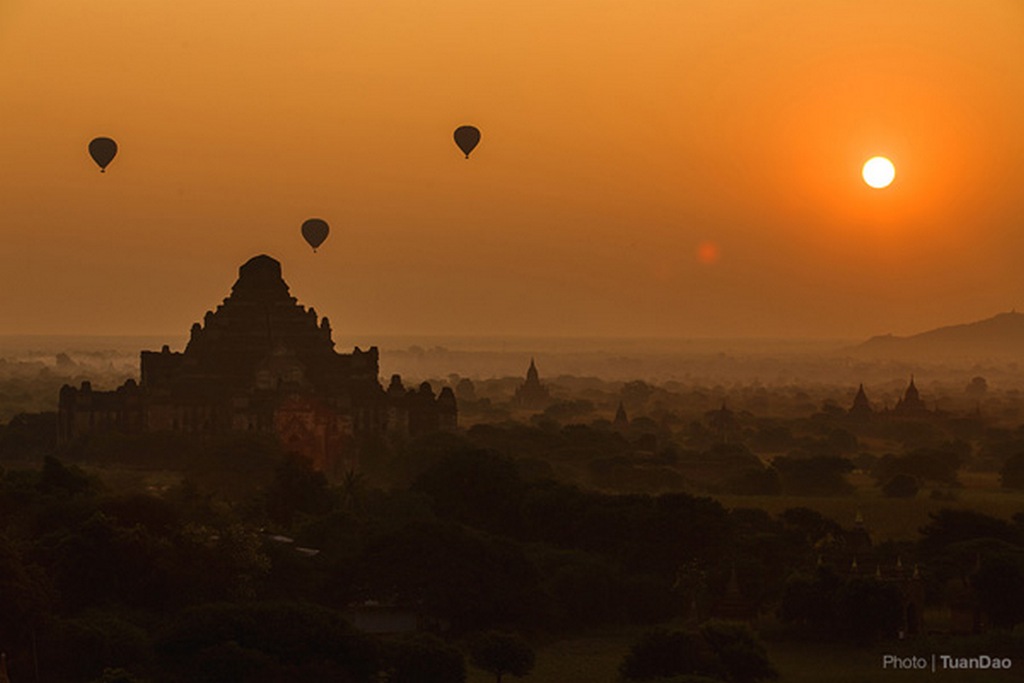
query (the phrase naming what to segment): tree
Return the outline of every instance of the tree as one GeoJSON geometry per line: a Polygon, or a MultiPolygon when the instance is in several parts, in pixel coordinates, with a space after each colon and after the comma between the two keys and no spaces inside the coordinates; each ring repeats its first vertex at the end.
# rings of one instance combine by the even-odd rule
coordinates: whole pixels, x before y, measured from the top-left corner
{"type": "MultiPolygon", "coordinates": [[[[829,453],[844,455],[848,455],[856,452],[859,446],[856,436],[847,430],[839,428],[835,428],[828,433],[825,443],[829,453]]],[[[842,409],[842,415],[846,413],[846,409],[842,409]]]]}
{"type": "Polygon", "coordinates": [[[705,676],[720,680],[723,673],[722,665],[713,649],[704,637],[696,633],[656,629],[643,635],[639,641],[633,645],[620,665],[619,671],[624,679],[643,681],[685,675],[705,676]]]}
{"type": "Polygon", "coordinates": [[[27,460],[37,458],[41,455],[47,456],[55,451],[57,442],[57,415],[51,411],[42,413],[20,413],[11,418],[6,427],[0,427],[0,452],[7,458],[19,458],[27,460]]]}
{"type": "Polygon", "coordinates": [[[840,584],[839,578],[827,567],[819,567],[814,576],[795,575],[787,581],[783,594],[780,615],[783,621],[801,625],[809,631],[819,634],[834,630],[836,623],[836,597],[840,584]]]}
{"type": "Polygon", "coordinates": [[[721,621],[711,621],[703,625],[700,632],[703,637],[711,646],[725,669],[727,680],[733,683],[753,683],[757,681],[778,679],[779,674],[769,660],[766,649],[747,624],[721,621]]]}
{"type": "Polygon", "coordinates": [[[872,473],[879,482],[887,481],[897,474],[908,474],[923,480],[951,484],[955,484],[957,480],[957,471],[966,459],[965,448],[962,442],[951,442],[936,448],[918,447],[901,456],[887,454],[876,463],[872,473]]]}
{"type": "Polygon", "coordinates": [[[1024,451],[1010,456],[1004,464],[1000,472],[1001,484],[1004,488],[1015,489],[1024,489],[1024,451]]]}
{"type": "Polygon", "coordinates": [[[980,399],[987,393],[988,387],[986,379],[980,376],[974,376],[965,389],[965,393],[972,398],[976,399],[980,399]]]}
{"type": "Polygon", "coordinates": [[[0,640],[10,653],[19,645],[26,645],[33,630],[44,622],[54,600],[47,578],[38,568],[25,563],[18,547],[5,536],[0,533],[0,593],[3,597],[4,607],[0,614],[0,640]]]}
{"type": "Polygon", "coordinates": [[[159,657],[161,670],[176,676],[173,680],[206,681],[221,683],[227,681],[353,681],[367,683],[375,679],[380,667],[378,645],[372,637],[354,630],[336,611],[310,604],[287,602],[247,602],[243,603],[211,603],[186,609],[173,618],[163,629],[155,648],[159,657]]]}
{"type": "Polygon", "coordinates": [[[852,491],[853,487],[845,478],[845,474],[853,470],[853,462],[846,458],[819,456],[808,458],[779,456],[773,459],[772,467],[779,472],[783,493],[794,495],[843,495],[852,491]]]}
{"type": "Polygon", "coordinates": [[[908,474],[899,473],[892,477],[882,488],[882,492],[886,497],[897,498],[912,498],[916,496],[919,490],[919,486],[916,478],[908,474]]]}
{"type": "Polygon", "coordinates": [[[461,652],[435,636],[423,633],[414,635],[394,643],[388,656],[390,667],[389,683],[464,683],[466,676],[464,657],[461,652]]]}
{"type": "Polygon", "coordinates": [[[97,484],[84,472],[76,466],[66,466],[60,460],[47,455],[40,472],[37,487],[40,493],[56,495],[62,497],[70,497],[80,494],[86,494],[92,492],[97,488],[97,484]]]}
{"type": "Polygon", "coordinates": [[[500,623],[530,621],[544,605],[538,572],[519,545],[501,538],[488,537],[451,522],[415,522],[395,531],[369,538],[360,564],[361,580],[377,595],[395,595],[400,604],[417,604],[422,613],[430,617],[449,621],[453,630],[482,630],[500,623]]]}
{"type": "Polygon", "coordinates": [[[137,677],[129,671],[123,668],[108,668],[103,669],[102,676],[93,683],[145,683],[145,681],[137,677]]]}
{"type": "Polygon", "coordinates": [[[77,681],[94,680],[104,675],[106,669],[121,668],[137,671],[149,668],[152,657],[152,644],[147,633],[137,626],[117,616],[102,612],[91,612],[75,618],[56,618],[46,623],[39,633],[38,642],[38,653],[39,667],[43,680],[77,681]]]}
{"type": "Polygon", "coordinates": [[[349,469],[344,474],[340,487],[341,504],[344,510],[351,513],[358,514],[362,513],[365,496],[367,487],[366,482],[366,474],[349,469]]]}
{"type": "Polygon", "coordinates": [[[435,512],[441,517],[449,518],[494,533],[513,534],[519,525],[519,511],[524,493],[524,486],[512,459],[487,450],[455,451],[421,473],[411,488],[432,497],[435,512]]]}
{"type": "Polygon", "coordinates": [[[533,668],[535,661],[534,651],[526,641],[516,634],[490,631],[475,637],[470,644],[471,661],[476,666],[495,675],[497,683],[501,683],[502,677],[506,673],[518,677],[526,676],[533,668]]]}
{"type": "Polygon", "coordinates": [[[813,545],[831,535],[838,536],[843,529],[840,524],[816,511],[805,507],[788,508],[781,513],[780,517],[786,528],[798,535],[806,545],[813,545]]]}
{"type": "Polygon", "coordinates": [[[999,628],[1012,629],[1018,624],[1024,621],[1024,551],[1001,553],[985,559],[973,580],[981,606],[989,615],[993,625],[999,628]]]}
{"type": "Polygon", "coordinates": [[[87,507],[81,511],[84,518],[76,525],[58,528],[41,539],[37,547],[39,562],[52,578],[64,608],[78,609],[115,602],[142,608],[163,609],[174,597],[176,590],[169,571],[169,560],[172,550],[169,544],[140,525],[125,527],[101,512],[87,507]]]}
{"type": "Polygon", "coordinates": [[[298,515],[322,515],[329,511],[335,502],[324,474],[314,469],[311,462],[301,455],[289,453],[275,470],[274,478],[266,491],[266,502],[267,514],[272,521],[289,529],[298,515]]]}
{"type": "Polygon", "coordinates": [[[778,473],[774,468],[767,468],[760,466],[744,470],[730,477],[722,487],[723,491],[738,495],[777,495],[781,492],[781,488],[778,473]]]}
{"type": "Polygon", "coordinates": [[[1024,535],[1021,528],[1001,519],[970,510],[956,510],[945,508],[936,513],[929,513],[931,521],[920,529],[921,536],[920,547],[924,555],[933,555],[954,544],[981,538],[990,538],[1000,540],[1013,545],[1024,545],[1024,535]]]}
{"type": "Polygon", "coordinates": [[[614,567],[602,558],[582,551],[573,551],[562,554],[558,565],[550,566],[545,573],[549,577],[547,581],[547,592],[551,595],[553,606],[569,626],[576,627],[610,622],[617,616],[613,599],[620,591],[615,590],[616,578],[614,567]]]}
{"type": "Polygon", "coordinates": [[[546,408],[543,412],[544,417],[563,423],[573,420],[579,421],[584,417],[594,412],[595,407],[593,402],[585,399],[579,399],[577,400],[563,400],[555,402],[546,408]]]}
{"type": "Polygon", "coordinates": [[[868,643],[878,638],[890,637],[896,634],[902,620],[902,597],[898,585],[865,578],[855,578],[846,582],[837,593],[836,600],[837,622],[850,638],[859,643],[868,643]]]}

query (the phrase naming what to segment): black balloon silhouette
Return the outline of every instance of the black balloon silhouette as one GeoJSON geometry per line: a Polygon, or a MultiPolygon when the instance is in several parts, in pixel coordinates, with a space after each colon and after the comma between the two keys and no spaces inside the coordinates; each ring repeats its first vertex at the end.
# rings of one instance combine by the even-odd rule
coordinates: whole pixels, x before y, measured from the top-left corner
{"type": "Polygon", "coordinates": [[[457,128],[454,133],[454,138],[457,145],[464,154],[467,160],[471,151],[476,147],[480,140],[481,134],[479,130],[473,126],[465,125],[457,128]]]}
{"type": "Polygon", "coordinates": [[[118,150],[117,143],[112,139],[105,137],[99,137],[94,139],[90,142],[88,147],[90,156],[100,168],[101,172],[105,172],[106,165],[109,165],[116,155],[118,150]]]}
{"type": "Polygon", "coordinates": [[[325,241],[329,233],[329,226],[324,220],[317,218],[312,218],[307,220],[302,224],[301,231],[304,238],[313,249],[314,253],[319,246],[325,241]]]}

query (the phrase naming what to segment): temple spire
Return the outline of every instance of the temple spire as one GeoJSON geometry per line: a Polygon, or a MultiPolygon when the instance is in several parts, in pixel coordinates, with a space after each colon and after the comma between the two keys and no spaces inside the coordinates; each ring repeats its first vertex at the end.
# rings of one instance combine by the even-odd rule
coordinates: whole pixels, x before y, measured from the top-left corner
{"type": "Polygon", "coordinates": [[[527,372],[526,377],[526,383],[539,383],[539,374],[535,364],[535,359],[531,357],[530,365],[527,372]]]}

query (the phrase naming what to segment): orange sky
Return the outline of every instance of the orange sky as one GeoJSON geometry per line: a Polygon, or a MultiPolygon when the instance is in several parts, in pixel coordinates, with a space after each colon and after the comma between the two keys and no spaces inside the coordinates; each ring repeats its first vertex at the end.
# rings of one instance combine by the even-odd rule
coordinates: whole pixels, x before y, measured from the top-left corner
{"type": "Polygon", "coordinates": [[[337,334],[421,334],[866,337],[971,321],[1024,305],[1024,6],[1017,0],[521,0],[513,2],[462,0],[0,0],[0,333],[182,334],[227,294],[241,262],[260,252],[279,258],[295,297],[330,317],[337,334]],[[880,153],[896,163],[897,181],[887,190],[871,190],[860,180],[860,165],[880,153]],[[103,175],[86,155],[87,141],[101,134],[116,138],[122,151],[103,175]],[[333,233],[316,255],[300,240],[299,225],[311,215],[328,219],[333,233]],[[450,135],[465,122],[479,126],[484,139],[466,162],[450,135]]]}

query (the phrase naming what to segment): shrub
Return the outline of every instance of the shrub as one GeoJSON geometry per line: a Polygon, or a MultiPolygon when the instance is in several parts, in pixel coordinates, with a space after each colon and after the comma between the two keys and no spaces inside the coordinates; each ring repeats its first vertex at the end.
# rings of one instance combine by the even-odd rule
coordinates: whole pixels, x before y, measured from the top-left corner
{"type": "Polygon", "coordinates": [[[900,473],[892,477],[882,488],[882,492],[886,497],[899,498],[912,498],[916,496],[919,490],[919,485],[917,479],[911,475],[900,473]]]}
{"type": "Polygon", "coordinates": [[[1024,452],[1009,456],[1000,472],[1001,483],[1004,488],[1015,489],[1024,489],[1024,452]]]}
{"type": "Polygon", "coordinates": [[[647,633],[636,643],[630,649],[619,668],[621,676],[628,680],[644,681],[683,675],[698,675],[720,680],[723,670],[720,661],[709,643],[699,634],[690,632],[670,631],[663,629],[657,629],[647,633]]]}
{"type": "Polygon", "coordinates": [[[417,634],[393,644],[389,654],[390,674],[388,679],[390,683],[464,683],[466,676],[464,657],[461,652],[435,636],[428,634],[417,634]]]}
{"type": "Polygon", "coordinates": [[[470,644],[470,656],[474,665],[495,675],[497,683],[501,683],[502,676],[507,673],[520,677],[527,675],[533,668],[535,660],[534,651],[526,641],[516,634],[489,631],[476,637],[470,644]]]}

